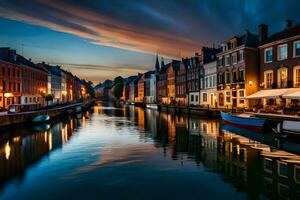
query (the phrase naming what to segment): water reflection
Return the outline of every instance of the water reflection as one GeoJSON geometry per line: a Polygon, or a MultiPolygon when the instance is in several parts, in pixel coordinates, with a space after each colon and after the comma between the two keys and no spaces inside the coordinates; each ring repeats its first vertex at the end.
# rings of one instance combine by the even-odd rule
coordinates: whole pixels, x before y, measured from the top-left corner
{"type": "MultiPolygon", "coordinates": [[[[147,194],[149,187],[166,188],[170,186],[173,192],[163,193],[159,192],[153,197],[166,198],[174,196],[183,199],[187,194],[179,192],[187,189],[179,186],[172,180],[185,180],[189,184],[183,184],[188,188],[193,187],[197,188],[192,191],[194,195],[201,195],[205,199],[226,197],[220,188],[231,186],[233,197],[241,199],[259,199],[263,198],[274,199],[300,199],[300,157],[297,153],[299,148],[297,144],[285,141],[279,141],[270,134],[262,135],[233,127],[221,125],[220,119],[201,118],[192,116],[172,115],[151,110],[132,106],[126,106],[117,108],[112,104],[96,106],[91,112],[76,116],[53,125],[11,130],[2,134],[0,140],[0,188],[8,197],[9,191],[4,189],[14,179],[22,180],[34,166],[44,164],[43,159],[62,147],[70,144],[70,139],[78,142],[69,146],[69,154],[67,167],[58,158],[48,162],[62,166],[55,171],[51,171],[53,180],[49,179],[46,191],[55,190],[61,197],[68,198],[72,192],[79,199],[87,198],[106,197],[113,199],[113,195],[125,193],[136,199],[144,199],[132,190],[130,185],[140,183],[134,187],[142,191],[138,194],[147,194]],[[170,169],[175,169],[176,173],[187,170],[179,179],[174,179],[175,173],[170,169]],[[216,185],[211,186],[210,183],[200,181],[219,178],[221,183],[215,180],[216,185]],[[214,194],[205,194],[198,189],[202,187],[209,188],[214,194]],[[75,193],[80,181],[86,184],[79,184],[82,190],[88,190],[88,193],[75,193]],[[166,177],[168,172],[170,176],[168,180],[166,177]]],[[[29,191],[30,195],[38,195],[33,192],[29,191]]],[[[229,196],[230,189],[225,194],[229,196]]],[[[23,197],[20,192],[19,200],[23,197]]],[[[151,193],[156,194],[154,188],[151,193]]],[[[40,197],[45,200],[45,195],[40,197]]]]}
{"type": "Polygon", "coordinates": [[[69,141],[73,134],[76,127],[80,126],[84,120],[84,117],[80,118],[71,118],[61,122],[55,124],[51,126],[48,124],[43,124],[38,126],[30,127],[22,127],[22,129],[16,128],[8,131],[2,130],[1,136],[0,151],[0,188],[9,180],[16,177],[20,180],[25,176],[27,168],[36,163],[49,154],[49,152],[60,148],[64,144],[69,141]]]}

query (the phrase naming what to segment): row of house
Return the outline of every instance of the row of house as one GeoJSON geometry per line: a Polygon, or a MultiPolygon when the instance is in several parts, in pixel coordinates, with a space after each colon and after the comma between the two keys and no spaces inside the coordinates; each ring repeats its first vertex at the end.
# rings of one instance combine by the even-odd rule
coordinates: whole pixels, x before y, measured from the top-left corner
{"type": "Polygon", "coordinates": [[[60,66],[51,66],[44,63],[40,63],[36,64],[31,61],[31,59],[27,59],[16,53],[16,51],[9,48],[0,48],[0,105],[1,109],[8,109],[11,104],[36,104],[43,107],[46,103],[44,97],[48,94],[53,94],[53,99],[52,103],[57,104],[59,103],[74,102],[80,101],[88,97],[85,83],[71,73],[62,69],[60,66]]]}
{"type": "Polygon", "coordinates": [[[287,107],[295,106],[299,103],[300,95],[300,25],[294,26],[290,20],[287,20],[286,26],[283,30],[271,35],[268,34],[268,25],[262,24],[258,26],[258,34],[254,34],[247,30],[241,35],[235,35],[221,43],[218,48],[203,47],[200,52],[195,54],[193,57],[180,60],[173,60],[169,63],[165,64],[163,58],[159,64],[158,55],[156,58],[155,71],[150,71],[133,77],[125,83],[124,96],[124,100],[131,103],[162,104],[182,106],[198,106],[218,108],[232,108],[239,109],[268,106],[287,107]]]}

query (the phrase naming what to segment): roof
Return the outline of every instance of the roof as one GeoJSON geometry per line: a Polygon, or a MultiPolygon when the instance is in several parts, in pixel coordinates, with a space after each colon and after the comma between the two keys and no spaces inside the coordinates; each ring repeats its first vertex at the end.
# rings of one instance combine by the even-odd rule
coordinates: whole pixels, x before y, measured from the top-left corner
{"type": "Polygon", "coordinates": [[[150,78],[152,74],[155,74],[155,71],[149,71],[145,73],[145,78],[150,78]]]}
{"type": "Polygon", "coordinates": [[[44,63],[40,63],[36,65],[41,66],[45,68],[48,72],[52,74],[60,77],[61,75],[61,68],[58,66],[52,66],[44,63]]]}
{"type": "Polygon", "coordinates": [[[250,47],[257,47],[258,45],[258,35],[251,33],[247,30],[245,34],[238,36],[236,35],[229,39],[229,40],[222,42],[225,43],[229,43],[232,39],[236,39],[237,41],[237,47],[240,46],[244,45],[250,47]]]}
{"type": "Polygon", "coordinates": [[[285,28],[285,29],[279,32],[273,34],[263,41],[262,41],[261,45],[269,43],[280,40],[288,38],[295,36],[300,35],[300,24],[293,26],[289,28],[285,28]]]}
{"type": "Polygon", "coordinates": [[[18,64],[27,66],[32,68],[37,69],[44,72],[48,73],[47,70],[46,70],[41,67],[40,67],[35,64],[29,59],[29,60],[22,56],[18,54],[15,55],[17,56],[16,59],[17,60],[18,64]]]}
{"type": "Polygon", "coordinates": [[[290,94],[292,94],[298,91],[299,93],[300,89],[300,88],[284,88],[280,89],[275,89],[261,90],[253,94],[246,97],[248,99],[258,99],[263,98],[272,99],[282,96],[280,97],[284,97],[290,94]]]}

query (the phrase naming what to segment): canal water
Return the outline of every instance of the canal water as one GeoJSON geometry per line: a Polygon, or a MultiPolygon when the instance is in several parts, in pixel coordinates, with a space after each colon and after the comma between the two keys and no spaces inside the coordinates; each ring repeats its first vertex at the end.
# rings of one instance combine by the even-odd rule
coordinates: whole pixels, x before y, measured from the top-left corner
{"type": "Polygon", "coordinates": [[[1,131],[0,140],[0,199],[14,200],[21,199],[126,199],[277,199],[300,199],[300,152],[300,145],[294,142],[277,140],[270,134],[263,135],[224,125],[218,119],[178,116],[131,106],[117,107],[102,104],[94,107],[92,111],[74,116],[51,125],[44,125],[33,127],[17,127],[8,131],[1,131]]]}

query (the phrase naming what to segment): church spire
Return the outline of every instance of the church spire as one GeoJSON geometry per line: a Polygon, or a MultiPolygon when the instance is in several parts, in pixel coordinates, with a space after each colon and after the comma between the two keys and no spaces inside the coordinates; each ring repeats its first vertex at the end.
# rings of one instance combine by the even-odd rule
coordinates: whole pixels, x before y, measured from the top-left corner
{"type": "Polygon", "coordinates": [[[164,58],[162,56],[161,61],[161,68],[164,68],[165,66],[164,62],[164,58]]]}
{"type": "Polygon", "coordinates": [[[157,53],[156,58],[155,71],[158,72],[160,71],[160,67],[158,58],[158,54],[157,53]]]}

